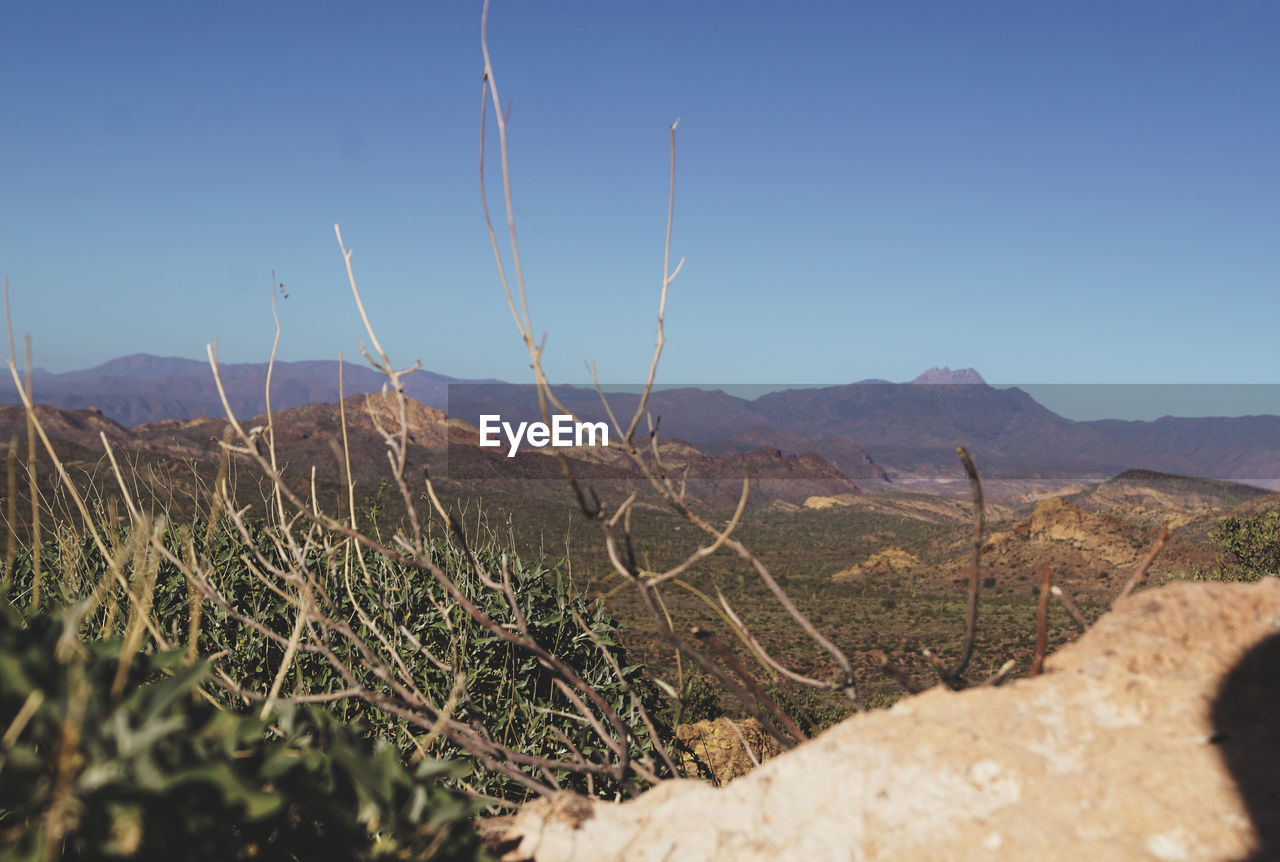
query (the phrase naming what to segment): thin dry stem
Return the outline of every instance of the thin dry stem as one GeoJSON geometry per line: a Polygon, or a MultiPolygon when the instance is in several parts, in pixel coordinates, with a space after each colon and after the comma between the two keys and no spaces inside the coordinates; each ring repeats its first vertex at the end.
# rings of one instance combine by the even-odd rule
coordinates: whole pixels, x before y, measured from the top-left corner
{"type": "Polygon", "coordinates": [[[1070,616],[1081,634],[1087,630],[1088,626],[1084,617],[1069,594],[1056,584],[1051,587],[1051,595],[1059,601],[1070,616]]]}
{"type": "Polygon", "coordinates": [[[1122,600],[1130,595],[1136,587],[1140,584],[1146,573],[1162,549],[1169,536],[1169,523],[1166,522],[1144,558],[1140,562],[1120,593],[1117,597],[1116,601],[1122,600]]]}
{"type": "Polygon", "coordinates": [[[670,285],[677,276],[684,263],[683,257],[677,264],[673,272],[670,268],[670,251],[674,212],[675,180],[675,158],[676,154],[675,137],[679,121],[678,117],[669,127],[670,145],[669,194],[664,249],[662,281],[657,319],[657,333],[654,351],[642,395],[637,405],[636,410],[624,436],[625,441],[631,440],[646,409],[648,398],[654,383],[659,362],[665,342],[665,332],[664,323],[667,298],[670,285]]]}
{"type": "Polygon", "coordinates": [[[1029,676],[1038,676],[1041,672],[1047,649],[1047,619],[1052,587],[1052,571],[1046,562],[1042,568],[1042,578],[1037,611],[1037,633],[1036,652],[1029,676]]]}
{"type": "Polygon", "coordinates": [[[748,743],[745,737],[738,726],[737,722],[732,719],[727,719],[728,723],[730,727],[738,738],[744,750],[754,767],[760,767],[760,762],[754,751],[748,743]]]}
{"type": "MultiPolygon", "coordinates": [[[[31,406],[34,402],[33,395],[31,339],[29,334],[24,334],[25,380],[20,386],[22,391],[24,404],[28,405],[27,418],[28,459],[27,466],[29,481],[29,493],[31,504],[31,521],[32,575],[31,604],[34,609],[40,607],[43,545],[41,536],[42,522],[38,499],[36,464],[37,451],[36,436],[36,419],[34,410],[31,406]]],[[[40,437],[44,437],[43,430],[40,437]]],[[[65,476],[65,471],[60,470],[65,476]]]]}
{"type": "Polygon", "coordinates": [[[881,671],[894,680],[910,694],[917,694],[924,690],[924,686],[920,685],[904,668],[894,662],[882,651],[871,652],[871,657],[875,659],[881,671]]]}
{"type": "Polygon", "coordinates": [[[647,586],[655,586],[678,577],[690,568],[713,554],[722,547],[739,525],[746,506],[749,494],[749,475],[744,475],[740,499],[731,519],[723,531],[719,532],[711,544],[699,548],[680,563],[659,575],[651,576],[647,582],[647,586]]]}
{"type": "Polygon", "coordinates": [[[805,741],[809,738],[795,723],[764,691],[755,678],[727,647],[709,630],[696,627],[690,631],[695,638],[706,642],[747,686],[758,701],[767,708],[797,743],[805,741]]]}
{"type": "Polygon", "coordinates": [[[1002,685],[1007,680],[1017,664],[1016,660],[1010,659],[1005,662],[992,676],[979,685],[995,687],[1002,685]]]}
{"type": "Polygon", "coordinates": [[[974,525],[972,544],[972,558],[969,575],[968,603],[965,636],[960,655],[955,664],[943,671],[943,679],[950,687],[962,687],[961,676],[968,666],[973,654],[976,639],[983,529],[985,522],[985,511],[981,483],[974,463],[964,446],[957,445],[956,449],[969,480],[973,499],[974,525]]]}
{"type": "MultiPolygon", "coordinates": [[[[551,389],[542,367],[542,344],[534,341],[526,289],[518,249],[511,192],[507,126],[487,44],[488,2],[482,14],[482,48],[485,60],[482,93],[480,173],[482,205],[500,280],[519,334],[529,353],[544,422],[548,420],[548,403],[563,409],[551,389]],[[489,111],[483,104],[491,102],[497,128],[509,240],[519,304],[517,308],[489,210],[484,186],[485,128],[489,111]]],[[[846,656],[801,613],[760,560],[741,543],[729,537],[730,530],[718,531],[686,506],[683,483],[678,490],[668,478],[656,448],[656,427],[649,440],[655,467],[648,465],[633,442],[634,433],[646,410],[665,340],[664,327],[667,293],[683,262],[670,269],[670,245],[674,213],[675,132],[678,120],[670,125],[671,163],[662,283],[660,292],[656,343],[647,380],[628,429],[622,430],[606,401],[606,411],[623,438],[615,443],[637,465],[648,480],[677,512],[713,537],[708,553],[724,545],[750,564],[786,611],[816,643],[833,656],[842,673],[839,686],[859,710],[863,709],[852,668],[846,656]]],[[[638,578],[628,529],[624,532],[627,560],[618,559],[612,528],[619,515],[628,512],[629,503],[624,503],[606,526],[606,542],[617,571],[638,587],[655,623],[662,629],[665,623],[654,606],[648,587],[638,578]]],[[[556,451],[562,470],[585,516],[595,521],[603,517],[597,501],[588,502],[564,453],[556,451]]],[[[692,656],[697,651],[665,627],[683,655],[692,656]]],[[[701,548],[693,558],[667,575],[674,577],[706,555],[701,548]]]]}

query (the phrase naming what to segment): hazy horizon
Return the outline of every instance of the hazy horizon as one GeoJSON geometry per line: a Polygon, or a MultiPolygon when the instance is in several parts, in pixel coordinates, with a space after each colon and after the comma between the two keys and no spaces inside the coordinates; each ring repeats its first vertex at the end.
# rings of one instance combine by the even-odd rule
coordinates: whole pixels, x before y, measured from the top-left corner
{"type": "MultiPolygon", "coordinates": [[[[984,380],[983,385],[999,389],[1019,388],[1048,409],[1066,418],[1080,422],[1107,419],[1150,421],[1169,416],[1177,418],[1280,416],[1280,384],[1184,383],[1014,383],[984,380]]],[[[910,380],[892,381],[869,379],[841,381],[773,383],[751,383],[661,382],[654,385],[657,390],[691,388],[723,391],[735,397],[750,401],[768,393],[791,389],[827,388],[861,384],[910,384],[927,372],[976,372],[981,376],[981,369],[935,368],[922,370],[910,380]]],[[[36,366],[37,374],[74,374],[94,370],[116,361],[141,356],[162,361],[177,360],[206,366],[207,358],[131,354],[117,357],[87,368],[56,372],[36,366]]],[[[601,382],[607,392],[640,392],[644,383],[601,382]]],[[[554,385],[593,388],[595,384],[585,379],[571,379],[554,385]]],[[[362,368],[369,367],[362,358],[343,357],[344,362],[362,368]]],[[[489,379],[502,384],[530,385],[520,380],[489,379]]],[[[456,378],[461,382],[474,383],[482,378],[463,375],[456,378]]],[[[314,358],[309,360],[280,360],[284,362],[314,362],[337,361],[314,358]]],[[[35,394],[38,402],[40,393],[37,379],[35,394]]],[[[947,383],[953,386],[976,385],[967,383],[947,383]]],[[[442,373],[424,367],[423,372],[442,373]]]]}

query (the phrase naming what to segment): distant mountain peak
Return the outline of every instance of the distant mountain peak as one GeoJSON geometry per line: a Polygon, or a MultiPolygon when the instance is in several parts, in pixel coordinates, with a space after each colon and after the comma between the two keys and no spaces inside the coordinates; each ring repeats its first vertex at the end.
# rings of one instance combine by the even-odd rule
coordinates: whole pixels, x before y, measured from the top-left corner
{"type": "Polygon", "coordinates": [[[973,368],[958,369],[954,371],[945,366],[940,368],[936,367],[930,368],[910,382],[917,384],[985,384],[983,377],[973,368]]]}

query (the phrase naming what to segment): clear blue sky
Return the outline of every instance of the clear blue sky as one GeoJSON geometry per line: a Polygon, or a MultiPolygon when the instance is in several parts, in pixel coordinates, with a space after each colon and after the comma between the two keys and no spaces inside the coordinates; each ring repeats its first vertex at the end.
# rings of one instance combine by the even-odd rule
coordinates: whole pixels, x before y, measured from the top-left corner
{"type": "MultiPolygon", "coordinates": [[[[833,3],[495,1],[490,42],[503,96],[511,101],[514,187],[536,330],[549,332],[548,366],[557,378],[580,380],[588,358],[613,382],[642,378],[652,346],[666,202],[668,123],[680,116],[674,253],[689,260],[670,294],[665,382],[840,383],[871,377],[905,381],[931,365],[974,366],[989,380],[1012,382],[1278,382],[1280,374],[1280,4],[1259,0],[1128,0],[833,3]]],[[[285,283],[283,359],[354,357],[360,332],[331,225],[340,221],[375,324],[393,358],[456,376],[528,380],[527,362],[502,298],[481,216],[476,178],[481,68],[478,1],[410,3],[6,3],[0,18],[0,270],[11,277],[16,329],[33,333],[37,364],[61,372],[136,351],[199,358],[215,336],[225,361],[263,361],[271,348],[270,271],[285,283]]]]}

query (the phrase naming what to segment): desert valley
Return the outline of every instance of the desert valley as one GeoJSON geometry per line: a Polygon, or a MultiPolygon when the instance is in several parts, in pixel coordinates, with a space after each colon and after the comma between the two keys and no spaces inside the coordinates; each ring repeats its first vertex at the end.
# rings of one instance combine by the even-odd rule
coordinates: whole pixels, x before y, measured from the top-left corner
{"type": "MultiPolygon", "coordinates": [[[[723,522],[733,516],[746,474],[752,482],[737,534],[779,577],[801,606],[852,655],[876,703],[887,706],[905,692],[876,666],[880,652],[922,678],[930,673],[922,649],[953,654],[959,647],[974,510],[954,445],[966,444],[977,463],[985,498],[978,661],[993,674],[1008,659],[1025,675],[1035,652],[1036,604],[1044,565],[1090,619],[1109,606],[1166,523],[1171,533],[1146,578],[1155,583],[1209,576],[1231,560],[1209,537],[1225,518],[1247,519],[1280,508],[1280,496],[1261,486],[1280,471],[1280,418],[1166,419],[1150,422],[1074,422],[1047,410],[1021,391],[989,388],[973,373],[933,369],[912,383],[867,382],[834,387],[777,391],[751,400],[694,388],[655,392],[648,410],[660,427],[657,445],[669,470],[681,474],[692,502],[723,522]]],[[[524,418],[537,416],[535,389],[489,381],[460,381],[424,372],[407,377],[408,403],[408,475],[430,475],[438,492],[479,535],[496,536],[523,556],[563,565],[581,588],[601,596],[624,624],[626,642],[658,675],[674,674],[673,655],[656,636],[631,591],[619,589],[599,532],[581,518],[550,451],[523,450],[513,458],[478,446],[477,416],[489,409],[524,418]]],[[[210,418],[219,399],[208,370],[193,362],[136,356],[80,373],[36,376],[40,419],[76,481],[109,497],[114,481],[99,437],[104,434],[130,468],[137,495],[160,510],[195,516],[206,510],[224,439],[232,439],[226,418],[210,418]]],[[[283,363],[274,370],[272,425],[282,474],[331,513],[345,510],[347,462],[359,513],[388,532],[403,524],[404,504],[388,480],[386,444],[367,414],[371,408],[388,427],[397,421],[372,372],[346,367],[343,408],[337,404],[337,363],[283,363]]],[[[608,503],[638,492],[633,530],[647,569],[660,571],[698,548],[698,533],[644,484],[626,457],[605,448],[566,451],[577,476],[608,503]]],[[[822,653],[777,612],[742,562],[723,552],[710,558],[693,585],[721,590],[765,642],[809,674],[823,671],[822,653]]],[[[227,396],[245,427],[266,427],[262,396],[265,364],[223,369],[227,396]]],[[[724,627],[712,608],[690,593],[669,598],[678,626],[724,627]]],[[[268,487],[247,462],[232,470],[242,502],[261,513],[268,487]]],[[[561,403],[582,417],[603,417],[595,392],[565,387],[561,403]]],[[[849,711],[836,697],[807,705],[814,729],[849,711]]],[[[0,440],[25,438],[25,420],[20,407],[0,411],[0,440]]],[[[1050,615],[1051,646],[1076,636],[1071,618],[1057,606],[1050,615]]],[[[36,461],[48,501],[71,512],[48,466],[36,461]]],[[[636,395],[611,396],[614,410],[628,415],[636,395]]]]}

